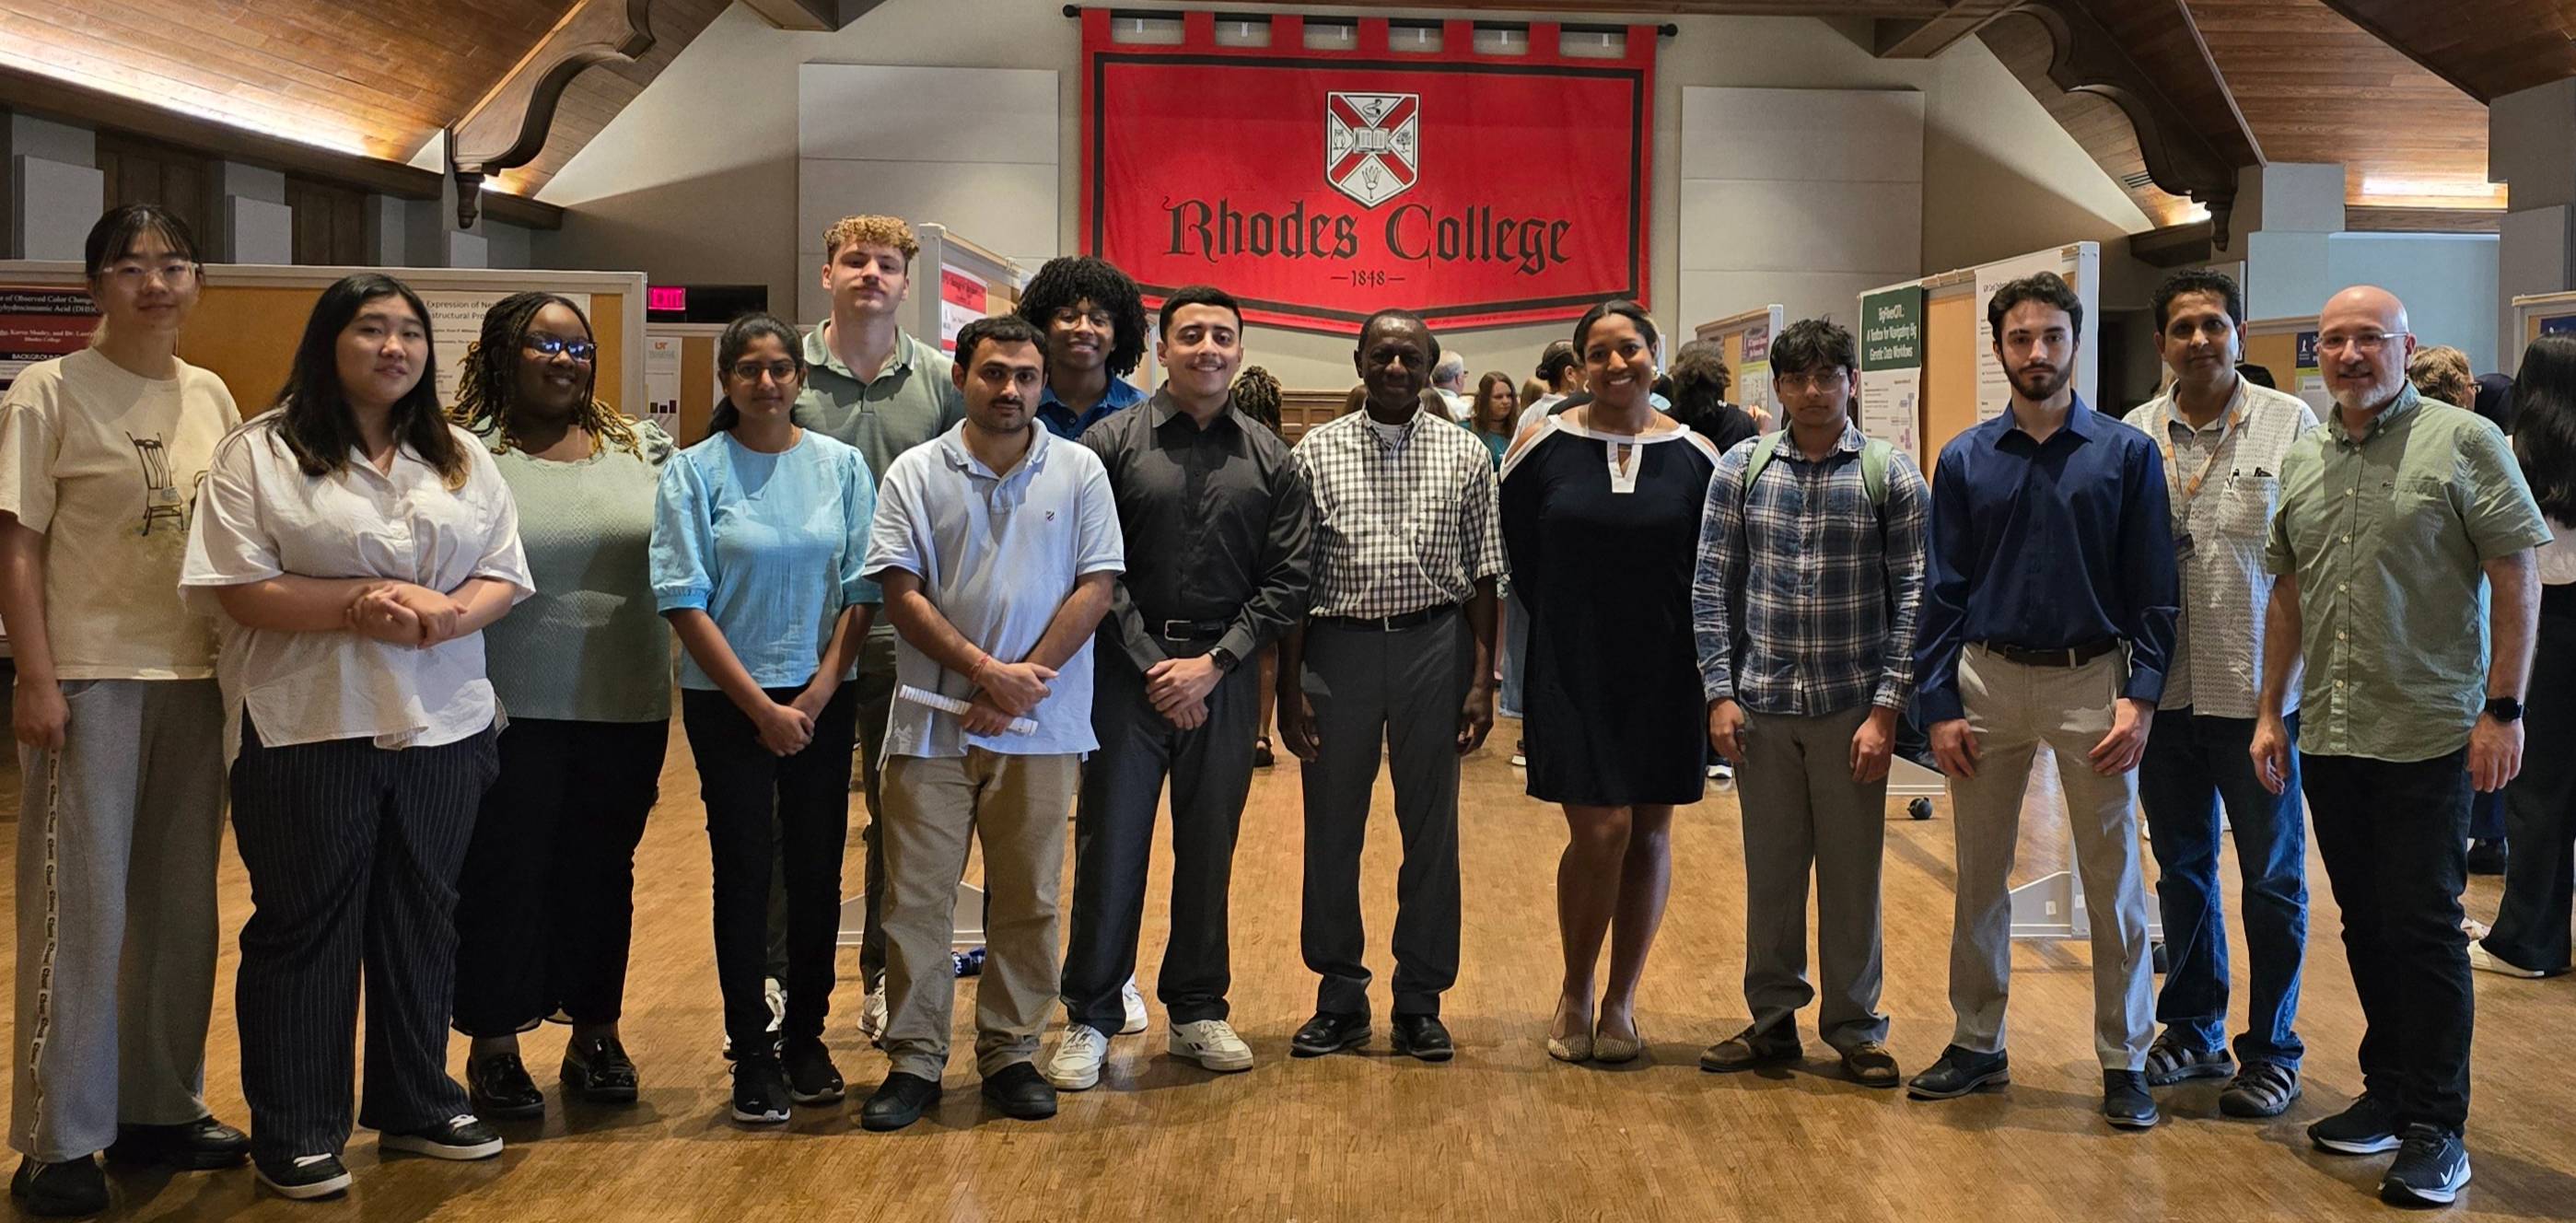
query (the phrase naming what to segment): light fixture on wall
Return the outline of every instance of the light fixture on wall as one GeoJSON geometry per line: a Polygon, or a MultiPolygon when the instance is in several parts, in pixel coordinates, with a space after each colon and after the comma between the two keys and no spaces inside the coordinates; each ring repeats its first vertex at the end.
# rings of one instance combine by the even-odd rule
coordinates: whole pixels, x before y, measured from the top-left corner
{"type": "Polygon", "coordinates": [[[2484,199],[2495,195],[2499,187],[2495,184],[2456,179],[2411,179],[2365,176],[2361,189],[2363,196],[2385,196],[2394,197],[2484,199]]]}

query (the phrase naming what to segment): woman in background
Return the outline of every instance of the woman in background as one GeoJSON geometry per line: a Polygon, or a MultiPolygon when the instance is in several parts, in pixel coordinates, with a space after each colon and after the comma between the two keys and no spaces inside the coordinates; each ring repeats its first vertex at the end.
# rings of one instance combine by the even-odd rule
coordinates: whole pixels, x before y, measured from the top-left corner
{"type": "Polygon", "coordinates": [[[639,1079],[618,1033],[632,924],[633,857],[657,795],[670,713],[669,683],[654,661],[670,656],[669,626],[655,613],[647,559],[661,468],[676,448],[657,425],[629,419],[596,396],[596,338],[578,305],[554,294],[527,291],[494,304],[466,358],[454,415],[488,450],[520,509],[521,537],[537,593],[487,633],[491,680],[511,720],[498,738],[499,778],[484,797],[460,882],[454,1027],[472,1039],[464,1075],[474,1109],[487,1119],[541,1116],[545,1102],[519,1056],[518,1035],[559,1014],[573,1026],[559,1074],[571,1092],[595,1102],[633,1102],[639,1079]]]}
{"type": "MultiPolygon", "coordinates": [[[[2408,379],[2425,399],[2474,412],[2478,389],[2466,354],[2454,346],[2436,345],[2420,349],[2407,364],[2408,379]]],[[[2505,815],[2507,789],[2474,794],[2469,829],[2468,871],[2473,874],[2502,875],[2508,868],[2510,843],[2505,815]]]]}
{"type": "Polygon", "coordinates": [[[451,424],[437,398],[428,308],[406,284],[364,272],[325,289],[310,316],[278,403],[218,444],[196,508],[180,583],[192,606],[221,615],[219,664],[236,847],[250,878],[254,908],[242,932],[237,988],[243,1091],[252,1113],[252,1157],[259,1179],[287,1198],[326,1197],[351,1183],[340,1157],[348,1133],[362,964],[367,1057],[359,1123],[380,1131],[379,1148],[449,1159],[488,1159],[504,1145],[445,1071],[446,1025],[454,990],[456,885],[481,798],[497,772],[498,703],[486,673],[482,631],[532,591],[510,490],[476,438],[451,424]]]}
{"type": "Polygon", "coordinates": [[[1513,436],[1519,405],[1517,394],[1508,375],[1493,370],[1481,376],[1472,407],[1470,426],[1490,450],[1497,470],[1513,436]]]}
{"type": "Polygon", "coordinates": [[[222,714],[212,626],[171,598],[180,570],[190,501],[219,440],[239,423],[233,399],[220,379],[177,358],[176,342],[199,297],[203,274],[188,225],[157,206],[126,205],[107,212],[84,242],[84,276],[102,318],[89,348],[24,368],[0,402],[0,605],[16,667],[13,721],[24,785],[17,823],[17,1051],[10,1142],[23,1156],[10,1193],[34,1215],[91,1215],[110,1205],[98,1151],[189,1169],[231,1166],[248,1152],[248,1138],[209,1116],[203,1100],[203,1064],[217,945],[215,878],[223,814],[222,714]]]}

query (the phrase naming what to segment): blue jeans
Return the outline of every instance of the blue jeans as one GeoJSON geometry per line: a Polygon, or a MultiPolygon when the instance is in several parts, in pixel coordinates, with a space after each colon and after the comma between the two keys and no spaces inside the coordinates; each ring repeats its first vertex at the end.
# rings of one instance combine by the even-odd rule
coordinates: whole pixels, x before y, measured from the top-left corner
{"type": "MultiPolygon", "coordinates": [[[[2202,1052],[2223,1047],[2229,995],[2229,952],[2218,869],[2221,800],[2230,820],[2239,861],[2252,995],[2245,1033],[2235,1043],[2240,1062],[2269,1061],[2296,1068],[2305,1049],[2294,1029],[2307,921],[2304,869],[2306,844],[2297,753],[2293,749],[2282,795],[2273,795],[2256,779],[2248,753],[2254,720],[2200,716],[2185,708],[2157,713],[2139,774],[2139,791],[2160,872],[2157,886],[2169,963],[2156,1014],[2175,1036],[2202,1052]]],[[[2296,712],[2286,718],[2293,742],[2299,730],[2296,712]]]]}
{"type": "Polygon", "coordinates": [[[1505,636],[1498,701],[1501,716],[1524,717],[1524,686],[1530,612],[1516,592],[1508,595],[1505,611],[1505,636]]]}

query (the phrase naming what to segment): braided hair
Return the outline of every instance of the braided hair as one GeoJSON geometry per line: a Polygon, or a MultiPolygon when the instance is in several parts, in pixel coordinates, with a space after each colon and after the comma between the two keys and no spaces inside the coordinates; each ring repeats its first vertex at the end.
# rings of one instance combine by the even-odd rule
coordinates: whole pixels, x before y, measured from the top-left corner
{"type": "Polygon", "coordinates": [[[1281,433],[1281,388],[1276,378],[1259,365],[1242,369],[1232,389],[1233,400],[1236,408],[1264,425],[1275,434],[1281,433]]]}
{"type": "MultiPolygon", "coordinates": [[[[479,336],[464,355],[457,401],[449,415],[463,427],[484,439],[494,455],[506,453],[517,445],[511,435],[511,413],[524,340],[537,315],[548,306],[559,305],[571,311],[581,323],[585,335],[596,336],[585,313],[573,301],[555,294],[531,291],[509,295],[486,311],[479,336]]],[[[612,444],[631,454],[641,455],[639,438],[626,415],[596,397],[596,361],[588,370],[580,401],[574,411],[574,422],[592,436],[594,452],[603,444],[612,444]]]]}

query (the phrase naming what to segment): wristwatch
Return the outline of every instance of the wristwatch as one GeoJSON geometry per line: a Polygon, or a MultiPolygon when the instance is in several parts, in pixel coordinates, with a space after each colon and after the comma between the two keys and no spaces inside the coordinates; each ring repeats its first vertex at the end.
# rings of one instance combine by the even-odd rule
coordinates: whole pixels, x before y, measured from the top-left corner
{"type": "Polygon", "coordinates": [[[2502,723],[2510,724],[2519,721],[2523,714],[2523,705],[2518,699],[2510,697],[2490,697],[2484,705],[2484,713],[2502,723]]]}
{"type": "Polygon", "coordinates": [[[1220,673],[1230,673],[1238,664],[1239,660],[1228,650],[1222,647],[1216,647],[1209,652],[1208,657],[1220,673]]]}

